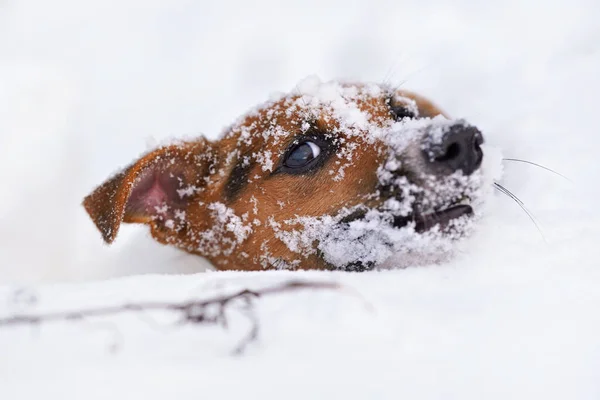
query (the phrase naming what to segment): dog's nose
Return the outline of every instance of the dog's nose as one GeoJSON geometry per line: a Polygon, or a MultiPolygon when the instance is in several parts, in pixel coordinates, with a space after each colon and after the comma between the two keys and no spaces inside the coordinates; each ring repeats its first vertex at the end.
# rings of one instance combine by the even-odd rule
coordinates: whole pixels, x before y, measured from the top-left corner
{"type": "Polygon", "coordinates": [[[451,126],[441,136],[438,140],[428,140],[428,144],[424,146],[425,157],[430,162],[432,167],[451,173],[460,170],[466,175],[469,175],[478,169],[481,164],[483,156],[481,145],[483,142],[483,137],[480,131],[475,127],[467,125],[463,123],[458,123],[451,126]]]}

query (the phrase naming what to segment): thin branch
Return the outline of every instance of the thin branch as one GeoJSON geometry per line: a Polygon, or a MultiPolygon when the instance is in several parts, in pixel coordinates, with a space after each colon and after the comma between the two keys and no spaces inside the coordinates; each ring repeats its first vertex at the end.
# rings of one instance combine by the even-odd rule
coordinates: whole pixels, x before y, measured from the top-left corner
{"type": "Polygon", "coordinates": [[[234,351],[235,355],[243,352],[247,345],[254,341],[258,336],[259,327],[258,320],[252,312],[253,299],[270,295],[308,289],[316,289],[337,290],[342,288],[339,284],[331,282],[290,281],[284,283],[256,290],[244,289],[229,295],[223,295],[201,300],[194,300],[176,303],[159,302],[129,303],[121,305],[86,309],[84,310],[59,312],[42,314],[17,314],[0,320],[0,328],[11,326],[26,325],[37,325],[41,323],[64,321],[79,321],[85,318],[111,316],[128,312],[167,311],[182,313],[181,323],[202,324],[216,324],[227,328],[227,320],[226,316],[227,306],[234,301],[239,299],[246,300],[245,314],[250,320],[252,325],[250,331],[238,345],[234,351]],[[209,309],[217,306],[217,312],[211,314],[209,309]]]}

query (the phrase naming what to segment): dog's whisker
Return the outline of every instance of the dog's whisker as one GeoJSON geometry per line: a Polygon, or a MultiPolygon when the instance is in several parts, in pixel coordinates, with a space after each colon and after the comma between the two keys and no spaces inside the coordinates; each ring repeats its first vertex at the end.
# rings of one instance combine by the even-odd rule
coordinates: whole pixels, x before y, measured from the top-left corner
{"type": "Polygon", "coordinates": [[[399,52],[399,53],[395,58],[393,62],[388,69],[384,77],[383,82],[382,81],[383,86],[387,86],[391,85],[391,82],[395,74],[395,71],[398,66],[401,62],[402,52],[399,52]]]}
{"type": "Polygon", "coordinates": [[[555,174],[570,182],[572,182],[573,181],[564,175],[552,169],[539,164],[531,161],[521,159],[511,158],[503,158],[503,161],[508,161],[524,163],[539,167],[540,168],[546,170],[555,174]]]}
{"type": "Polygon", "coordinates": [[[294,89],[299,97],[300,101],[302,101],[304,107],[307,107],[307,105],[302,94],[302,93],[299,88],[298,84],[296,84],[294,88],[294,89]]]}
{"type": "Polygon", "coordinates": [[[497,187],[495,188],[511,198],[521,206],[524,206],[524,203],[515,195],[503,186],[499,184],[496,182],[494,182],[494,186],[497,187]]]}
{"type": "Polygon", "coordinates": [[[429,66],[425,66],[410,73],[406,75],[405,79],[401,81],[394,87],[392,92],[395,92],[399,90],[408,80],[417,75],[421,73],[429,68],[429,66]]]}
{"type": "Polygon", "coordinates": [[[494,188],[496,189],[510,198],[523,210],[532,222],[540,234],[544,242],[548,243],[543,232],[536,219],[534,215],[528,210],[524,204],[519,198],[506,188],[500,184],[494,181],[494,188]]]}
{"type": "Polygon", "coordinates": [[[318,120],[318,116],[316,115],[314,110],[310,107],[308,105],[304,97],[304,96],[297,83],[294,88],[295,91],[305,110],[308,110],[309,116],[308,114],[308,119],[311,120],[318,120]]]}

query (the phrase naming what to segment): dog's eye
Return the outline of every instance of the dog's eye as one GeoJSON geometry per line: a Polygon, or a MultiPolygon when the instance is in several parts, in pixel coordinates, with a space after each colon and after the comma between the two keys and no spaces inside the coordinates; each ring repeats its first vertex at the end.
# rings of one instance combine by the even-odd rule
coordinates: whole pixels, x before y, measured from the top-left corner
{"type": "Polygon", "coordinates": [[[399,105],[391,105],[390,108],[391,112],[393,116],[396,121],[400,121],[406,118],[415,118],[416,116],[414,112],[409,108],[405,106],[399,105]]]}
{"type": "Polygon", "coordinates": [[[289,168],[299,168],[307,166],[310,162],[317,158],[321,153],[321,148],[315,143],[311,141],[305,141],[307,142],[300,143],[296,145],[288,152],[287,156],[284,161],[284,165],[289,168]]]}
{"type": "Polygon", "coordinates": [[[331,135],[317,130],[313,128],[306,134],[298,137],[291,143],[282,156],[277,166],[272,174],[277,174],[282,173],[294,175],[300,175],[309,174],[320,169],[339,146],[331,135]]]}

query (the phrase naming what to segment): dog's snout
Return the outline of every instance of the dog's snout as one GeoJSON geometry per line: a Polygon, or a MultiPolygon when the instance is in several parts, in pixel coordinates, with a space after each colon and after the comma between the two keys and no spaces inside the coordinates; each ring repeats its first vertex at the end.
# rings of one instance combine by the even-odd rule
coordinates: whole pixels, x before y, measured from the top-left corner
{"type": "Polygon", "coordinates": [[[450,127],[443,135],[441,139],[438,143],[427,145],[424,150],[426,154],[426,158],[433,166],[451,173],[455,171],[461,170],[465,175],[469,175],[478,169],[481,164],[483,156],[481,145],[483,142],[483,137],[480,131],[475,127],[460,123],[450,127]]]}

